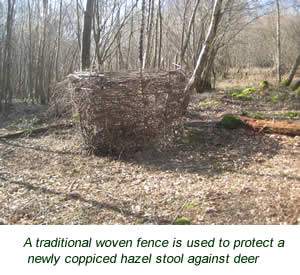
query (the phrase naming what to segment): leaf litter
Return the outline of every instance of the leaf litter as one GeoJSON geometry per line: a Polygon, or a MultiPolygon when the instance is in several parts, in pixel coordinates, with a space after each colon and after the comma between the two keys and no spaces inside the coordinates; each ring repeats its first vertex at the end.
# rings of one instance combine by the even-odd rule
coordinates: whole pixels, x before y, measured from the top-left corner
{"type": "MultiPolygon", "coordinates": [[[[164,150],[152,148],[132,154],[126,158],[116,159],[106,156],[88,156],[81,153],[80,138],[74,129],[64,130],[31,138],[0,140],[0,224],[174,224],[178,218],[186,217],[194,224],[300,224],[299,188],[300,178],[300,140],[298,136],[292,137],[270,134],[257,134],[245,129],[226,130],[217,124],[221,116],[229,110],[233,113],[241,113],[241,106],[223,100],[225,95],[207,94],[206,101],[212,104],[200,104],[204,98],[195,94],[185,121],[198,121],[197,127],[188,127],[187,135],[171,147],[164,150]]],[[[260,103],[262,108],[267,107],[260,103]]]]}

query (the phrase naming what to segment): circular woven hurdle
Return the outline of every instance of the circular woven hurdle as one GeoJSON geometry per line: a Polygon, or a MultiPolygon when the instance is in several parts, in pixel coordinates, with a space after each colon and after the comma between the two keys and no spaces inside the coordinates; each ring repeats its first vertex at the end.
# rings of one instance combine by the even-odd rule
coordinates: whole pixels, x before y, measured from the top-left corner
{"type": "Polygon", "coordinates": [[[180,72],[176,71],[170,72],[151,72],[143,73],[142,77],[138,72],[124,73],[76,73],[69,76],[72,88],[72,98],[73,110],[79,118],[80,131],[82,136],[85,149],[90,153],[101,153],[119,154],[125,152],[139,149],[154,142],[166,142],[169,138],[175,126],[179,122],[181,117],[180,110],[182,99],[182,95],[186,82],[184,75],[180,72]]]}

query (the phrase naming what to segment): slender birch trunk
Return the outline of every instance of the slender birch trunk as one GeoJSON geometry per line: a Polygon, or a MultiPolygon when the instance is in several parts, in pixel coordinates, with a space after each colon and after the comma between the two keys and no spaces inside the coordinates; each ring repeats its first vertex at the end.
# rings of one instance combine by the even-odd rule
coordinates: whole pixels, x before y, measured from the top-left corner
{"type": "Polygon", "coordinates": [[[195,68],[193,74],[185,88],[184,92],[182,105],[181,108],[181,112],[184,113],[188,106],[190,101],[191,95],[196,83],[201,79],[201,76],[206,65],[213,42],[216,36],[219,23],[222,16],[222,12],[221,14],[223,0],[215,0],[210,26],[207,35],[206,39],[204,43],[201,51],[195,68]]]}
{"type": "Polygon", "coordinates": [[[280,5],[279,0],[276,0],[277,16],[277,73],[278,81],[280,84],[281,80],[281,38],[280,21],[280,5]]]}
{"type": "Polygon", "coordinates": [[[292,82],[298,67],[300,66],[300,55],[299,53],[294,64],[289,74],[287,81],[286,86],[289,86],[292,82]]]}

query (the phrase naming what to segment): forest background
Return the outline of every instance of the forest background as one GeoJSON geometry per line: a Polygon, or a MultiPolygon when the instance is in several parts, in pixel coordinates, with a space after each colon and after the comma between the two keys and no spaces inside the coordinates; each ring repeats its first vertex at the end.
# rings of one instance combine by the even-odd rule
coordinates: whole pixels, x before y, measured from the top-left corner
{"type": "MultiPolygon", "coordinates": [[[[48,104],[51,94],[51,86],[72,72],[80,70],[82,61],[82,49],[86,41],[82,36],[85,11],[88,6],[86,1],[54,0],[1,0],[0,8],[0,109],[16,100],[34,103],[48,104]]],[[[244,73],[250,74],[257,69],[263,69],[264,73],[275,75],[278,64],[278,52],[277,35],[278,11],[280,15],[280,55],[280,75],[286,74],[291,68],[299,54],[300,30],[299,1],[261,1],[236,0],[224,2],[222,18],[206,70],[206,88],[214,84],[214,80],[225,78],[229,71],[233,69],[240,75],[244,73]]],[[[192,71],[195,66],[209,27],[214,1],[202,0],[145,0],[145,21],[143,63],[143,69],[169,70],[180,67],[186,71],[192,71]]],[[[142,11],[142,1],[132,0],[98,0],[88,2],[93,3],[91,33],[91,51],[86,67],[92,70],[113,71],[137,70],[139,66],[139,48],[142,11]]]]}

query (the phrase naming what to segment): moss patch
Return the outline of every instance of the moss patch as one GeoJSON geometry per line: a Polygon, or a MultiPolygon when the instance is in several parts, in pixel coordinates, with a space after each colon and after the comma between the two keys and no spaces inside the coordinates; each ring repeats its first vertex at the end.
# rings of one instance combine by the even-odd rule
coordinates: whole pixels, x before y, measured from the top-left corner
{"type": "Polygon", "coordinates": [[[276,103],[280,100],[280,96],[278,95],[274,96],[271,100],[271,102],[276,103]]]}
{"type": "Polygon", "coordinates": [[[138,224],[143,224],[144,222],[142,219],[138,218],[137,218],[135,223],[138,224]]]}
{"type": "Polygon", "coordinates": [[[288,112],[284,114],[285,117],[294,118],[300,116],[300,112],[288,112]]]}
{"type": "Polygon", "coordinates": [[[236,99],[243,100],[252,100],[252,97],[248,95],[243,94],[239,94],[235,96],[236,99]]]}
{"type": "Polygon", "coordinates": [[[240,94],[243,90],[244,88],[237,86],[239,87],[233,87],[227,90],[226,89],[226,94],[230,96],[234,96],[240,94]]]}
{"type": "Polygon", "coordinates": [[[217,105],[219,103],[217,101],[213,101],[213,100],[208,99],[204,101],[199,103],[200,106],[204,106],[204,107],[217,105]]]}
{"type": "Polygon", "coordinates": [[[189,218],[185,217],[183,217],[176,219],[175,224],[176,225],[189,225],[191,224],[191,220],[189,218]]]}
{"type": "Polygon", "coordinates": [[[257,113],[258,114],[255,113],[253,114],[256,119],[264,119],[264,115],[257,113]]]}
{"type": "Polygon", "coordinates": [[[265,81],[261,82],[259,86],[261,89],[265,89],[269,88],[269,82],[268,81],[265,81]]]}
{"type": "Polygon", "coordinates": [[[265,115],[260,113],[256,113],[248,111],[243,110],[241,114],[242,116],[246,116],[258,119],[266,119],[265,115]]]}
{"type": "Polygon", "coordinates": [[[221,123],[226,129],[235,129],[240,127],[244,124],[242,120],[239,118],[235,116],[227,115],[222,118],[221,123]]]}
{"type": "Polygon", "coordinates": [[[249,95],[256,91],[256,88],[247,88],[243,90],[242,93],[244,95],[249,95]]]}
{"type": "Polygon", "coordinates": [[[246,89],[241,90],[243,89],[238,90],[236,89],[232,89],[228,91],[227,90],[227,94],[235,98],[235,99],[242,100],[252,100],[251,94],[256,91],[256,88],[244,88],[246,89]]]}
{"type": "Polygon", "coordinates": [[[72,174],[77,173],[78,172],[76,168],[72,168],[72,174]]]}

